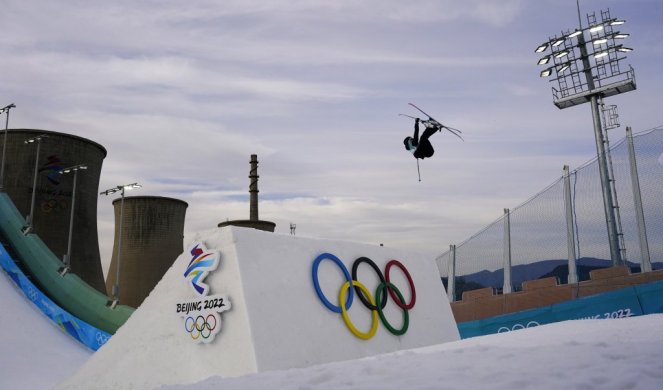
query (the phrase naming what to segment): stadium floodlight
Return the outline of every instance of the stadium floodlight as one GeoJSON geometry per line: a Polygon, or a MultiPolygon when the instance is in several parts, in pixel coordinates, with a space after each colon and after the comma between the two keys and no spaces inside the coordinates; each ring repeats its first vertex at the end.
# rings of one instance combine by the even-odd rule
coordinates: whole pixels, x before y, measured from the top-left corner
{"type": "Polygon", "coordinates": [[[549,44],[550,43],[546,42],[540,45],[535,49],[535,53],[540,53],[546,50],[549,44]]]}
{"type": "Polygon", "coordinates": [[[74,214],[76,197],[77,177],[79,170],[86,170],[87,166],[84,164],[80,164],[78,165],[62,169],[57,173],[62,174],[66,174],[74,172],[73,184],[72,189],[72,199],[70,207],[70,220],[69,225],[68,238],[67,253],[63,257],[63,262],[64,266],[59,270],[60,275],[63,276],[69,272],[71,268],[71,258],[72,238],[74,219],[74,214]]]}
{"type": "Polygon", "coordinates": [[[119,185],[101,192],[100,195],[110,195],[121,191],[120,220],[118,238],[118,244],[116,268],[116,279],[112,289],[112,296],[113,300],[110,306],[113,310],[119,302],[119,297],[120,287],[119,283],[120,279],[121,261],[122,238],[123,218],[123,208],[125,193],[124,191],[143,187],[141,184],[135,183],[119,185]]]}
{"type": "Polygon", "coordinates": [[[556,40],[551,44],[552,47],[556,47],[564,43],[565,41],[565,39],[564,38],[560,38],[556,40]]]}
{"type": "Polygon", "coordinates": [[[26,219],[26,225],[22,229],[23,234],[27,235],[32,232],[34,226],[33,222],[34,214],[34,209],[36,196],[38,173],[39,163],[39,159],[41,143],[42,139],[47,138],[48,135],[43,134],[26,140],[23,142],[28,145],[33,143],[37,143],[37,148],[36,152],[34,173],[32,193],[31,203],[30,210],[29,214],[26,219]]]}
{"type": "Polygon", "coordinates": [[[534,52],[543,52],[549,48],[550,61],[546,61],[547,56],[539,59],[538,63],[549,67],[540,72],[540,77],[548,77],[556,73],[557,87],[553,87],[554,104],[561,109],[587,103],[591,105],[602,191],[611,257],[614,266],[623,265],[622,255],[619,242],[620,233],[616,221],[617,210],[613,201],[613,184],[610,177],[608,158],[609,152],[606,148],[604,130],[601,124],[600,109],[604,98],[636,89],[633,67],[629,67],[630,71],[622,71],[619,63],[627,57],[618,54],[630,52],[634,49],[617,44],[615,40],[627,38],[629,34],[613,30],[613,26],[625,24],[624,20],[612,18],[609,11],[601,11],[599,19],[595,13],[587,14],[587,24],[583,28],[579,2],[577,1],[579,26],[550,39],[538,47],[534,52]]]}
{"type": "Polygon", "coordinates": [[[551,55],[549,55],[542,57],[537,63],[538,65],[542,65],[547,64],[550,60],[551,59],[551,55]]]}
{"type": "Polygon", "coordinates": [[[3,140],[3,145],[2,160],[0,164],[0,191],[4,190],[4,170],[5,164],[6,148],[8,133],[8,127],[9,113],[10,109],[16,107],[14,103],[12,103],[0,109],[0,113],[6,113],[6,123],[3,140]]]}
{"type": "Polygon", "coordinates": [[[607,56],[609,53],[609,51],[608,50],[604,50],[606,51],[599,52],[595,54],[594,53],[594,58],[597,59],[607,56]]]}
{"type": "Polygon", "coordinates": [[[540,72],[540,77],[549,77],[552,73],[553,67],[550,67],[540,72]]]}
{"type": "Polygon", "coordinates": [[[578,29],[576,30],[572,33],[568,35],[568,38],[572,38],[577,37],[577,36],[582,34],[583,33],[582,30],[578,30],[578,29]]]}
{"type": "Polygon", "coordinates": [[[564,50],[555,54],[554,57],[557,59],[561,58],[568,55],[570,52],[568,50],[564,50]]]}

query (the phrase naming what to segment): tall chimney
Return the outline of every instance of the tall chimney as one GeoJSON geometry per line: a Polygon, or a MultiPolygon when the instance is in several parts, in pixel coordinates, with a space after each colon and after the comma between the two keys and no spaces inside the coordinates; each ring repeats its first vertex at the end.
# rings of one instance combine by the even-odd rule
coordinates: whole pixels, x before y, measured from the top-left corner
{"type": "Polygon", "coordinates": [[[221,228],[228,226],[234,226],[250,228],[272,232],[275,230],[275,223],[268,221],[262,221],[259,219],[258,206],[258,180],[259,176],[257,172],[258,162],[257,155],[252,153],[250,163],[250,171],[249,175],[250,181],[249,189],[250,197],[250,214],[248,220],[234,220],[221,222],[217,226],[221,228]]]}
{"type": "Polygon", "coordinates": [[[257,155],[252,153],[251,157],[250,166],[251,167],[249,176],[250,180],[249,192],[250,194],[250,221],[259,221],[258,202],[258,180],[259,176],[257,172],[258,164],[257,155]]]}

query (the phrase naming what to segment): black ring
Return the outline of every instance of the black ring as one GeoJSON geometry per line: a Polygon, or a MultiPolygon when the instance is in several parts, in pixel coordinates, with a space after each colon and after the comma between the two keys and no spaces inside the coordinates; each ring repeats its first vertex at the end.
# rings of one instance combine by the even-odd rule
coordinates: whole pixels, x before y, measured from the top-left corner
{"type": "MultiPolygon", "coordinates": [[[[352,268],[352,279],[357,281],[357,271],[359,264],[364,262],[371,266],[378,276],[382,284],[387,282],[386,281],[383,274],[376,264],[370,259],[366,257],[358,257],[354,262],[352,268]]],[[[354,286],[355,291],[363,305],[371,310],[377,310],[378,308],[369,301],[364,295],[360,288],[356,286],[354,286]]],[[[381,310],[385,308],[387,303],[387,294],[383,294],[380,305],[381,310]]]]}

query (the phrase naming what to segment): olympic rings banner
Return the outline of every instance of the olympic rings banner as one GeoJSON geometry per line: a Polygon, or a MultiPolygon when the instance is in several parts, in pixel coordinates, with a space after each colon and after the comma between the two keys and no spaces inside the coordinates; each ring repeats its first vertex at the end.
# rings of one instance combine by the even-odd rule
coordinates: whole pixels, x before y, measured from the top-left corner
{"type": "Polygon", "coordinates": [[[367,257],[359,257],[353,261],[351,273],[339,258],[330,253],[323,253],[316,257],[312,264],[312,280],[315,291],[322,304],[332,312],[341,314],[343,321],[352,334],[363,340],[369,340],[376,334],[378,326],[378,319],[390,333],[396,336],[400,336],[406,333],[409,327],[409,311],[416,305],[416,291],[414,282],[408,270],[400,261],[393,259],[387,262],[383,273],[374,261],[367,257]],[[340,268],[346,280],[340,288],[337,297],[336,304],[332,303],[324,294],[320,285],[319,276],[319,267],[323,260],[330,260],[340,268]],[[367,332],[363,332],[354,325],[349,316],[348,311],[353,304],[355,294],[363,306],[371,312],[372,319],[370,328],[367,332]],[[380,281],[373,296],[369,289],[357,279],[358,267],[364,263],[372,268],[380,281]],[[391,282],[390,273],[393,267],[399,268],[406,277],[410,294],[410,301],[406,303],[401,291],[395,284],[391,282]],[[402,324],[400,328],[396,328],[387,320],[384,310],[390,297],[402,312],[402,324]]]}
{"type": "Polygon", "coordinates": [[[191,259],[183,275],[198,298],[183,301],[176,304],[176,312],[179,316],[184,318],[183,323],[184,329],[194,343],[210,343],[221,329],[221,313],[231,308],[231,303],[227,296],[222,294],[209,295],[209,286],[203,282],[210,272],[216,270],[220,261],[220,252],[208,250],[202,242],[197,242],[190,249],[191,259]]]}

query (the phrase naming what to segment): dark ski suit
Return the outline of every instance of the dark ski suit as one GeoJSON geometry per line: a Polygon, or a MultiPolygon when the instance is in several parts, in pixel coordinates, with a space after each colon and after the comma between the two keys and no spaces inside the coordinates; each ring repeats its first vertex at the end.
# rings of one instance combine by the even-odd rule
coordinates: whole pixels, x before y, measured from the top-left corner
{"type": "Polygon", "coordinates": [[[415,120],[414,135],[410,140],[409,147],[407,143],[406,148],[412,152],[412,148],[414,148],[413,154],[415,158],[422,159],[431,157],[434,153],[434,149],[432,145],[429,140],[430,136],[439,130],[439,128],[435,126],[433,127],[427,127],[424,131],[420,139],[419,138],[419,121],[415,120]]]}

